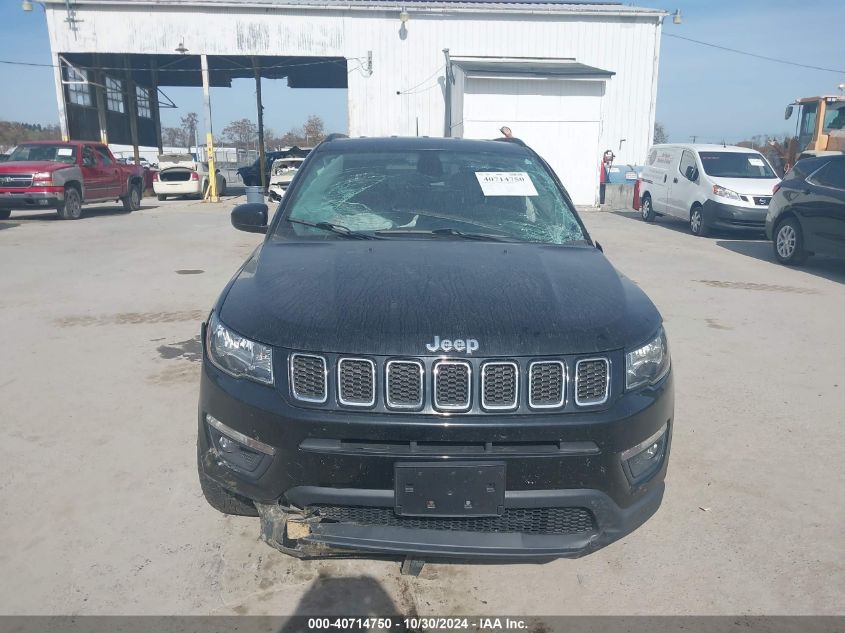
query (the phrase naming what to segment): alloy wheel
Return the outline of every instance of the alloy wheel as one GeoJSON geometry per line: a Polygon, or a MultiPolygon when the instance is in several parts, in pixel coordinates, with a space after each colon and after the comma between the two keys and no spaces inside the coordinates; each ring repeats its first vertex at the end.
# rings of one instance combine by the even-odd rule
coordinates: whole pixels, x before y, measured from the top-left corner
{"type": "Polygon", "coordinates": [[[795,229],[789,224],[784,224],[779,230],[776,237],[776,248],[780,256],[785,260],[791,258],[794,254],[797,242],[797,237],[795,229]]]}
{"type": "Polygon", "coordinates": [[[701,213],[699,209],[694,209],[691,214],[690,219],[690,226],[691,230],[695,235],[699,234],[701,230],[702,220],[701,213]]]}

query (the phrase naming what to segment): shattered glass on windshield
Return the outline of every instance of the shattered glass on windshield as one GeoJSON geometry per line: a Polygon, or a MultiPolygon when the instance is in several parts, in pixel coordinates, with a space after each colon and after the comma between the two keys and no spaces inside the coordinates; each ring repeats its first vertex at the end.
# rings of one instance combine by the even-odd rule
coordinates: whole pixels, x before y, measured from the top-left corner
{"type": "MultiPolygon", "coordinates": [[[[444,230],[493,236],[504,240],[560,244],[583,240],[584,235],[572,211],[545,167],[533,157],[492,152],[463,152],[436,150],[325,153],[314,156],[286,211],[286,218],[313,223],[330,223],[355,232],[377,232],[381,236],[419,235],[444,230]]],[[[333,238],[330,234],[313,227],[282,222],[277,232],[287,236],[333,238]]]]}

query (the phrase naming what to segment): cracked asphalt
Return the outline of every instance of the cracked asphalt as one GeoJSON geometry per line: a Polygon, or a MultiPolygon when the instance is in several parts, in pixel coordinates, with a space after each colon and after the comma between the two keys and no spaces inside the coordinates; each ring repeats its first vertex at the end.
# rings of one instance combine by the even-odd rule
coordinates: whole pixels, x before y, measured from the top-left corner
{"type": "Polygon", "coordinates": [[[803,269],[790,269],[774,264],[770,245],[752,236],[692,237],[681,222],[642,223],[635,215],[584,211],[585,222],[612,262],[647,291],[665,317],[675,367],[676,423],[665,501],[654,518],[626,538],[586,558],[539,565],[427,565],[418,578],[400,576],[397,562],[364,560],[297,561],[258,541],[258,519],[221,516],[205,504],[195,475],[195,445],[200,323],[224,284],[261,238],[231,228],[228,213],[237,198],[219,204],[145,199],[142,210],[129,214],[102,204],[74,223],[58,221],[53,214],[16,213],[0,225],[0,329],[3,333],[0,379],[4,447],[0,483],[0,613],[7,614],[458,614],[845,614],[845,469],[841,466],[845,423],[845,261],[813,260],[803,269]]]}

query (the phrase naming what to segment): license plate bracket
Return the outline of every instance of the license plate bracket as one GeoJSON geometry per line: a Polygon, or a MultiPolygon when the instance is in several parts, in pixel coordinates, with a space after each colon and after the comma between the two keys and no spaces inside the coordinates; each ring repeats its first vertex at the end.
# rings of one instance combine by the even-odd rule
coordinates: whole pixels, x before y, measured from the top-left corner
{"type": "Polygon", "coordinates": [[[401,516],[435,517],[500,516],[504,510],[505,486],[505,464],[500,462],[463,462],[429,463],[396,463],[395,468],[395,513],[401,516]]]}

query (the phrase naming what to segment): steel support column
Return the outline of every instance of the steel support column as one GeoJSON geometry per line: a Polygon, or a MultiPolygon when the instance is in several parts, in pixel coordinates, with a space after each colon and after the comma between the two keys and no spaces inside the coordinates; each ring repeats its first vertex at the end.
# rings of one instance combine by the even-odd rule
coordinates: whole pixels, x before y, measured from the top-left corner
{"type": "Polygon", "coordinates": [[[255,56],[252,60],[255,75],[256,89],[257,111],[258,133],[258,146],[261,184],[263,190],[266,191],[268,186],[267,180],[264,135],[263,115],[262,92],[262,88],[259,61],[255,56]]]}
{"type": "Polygon", "coordinates": [[[101,68],[100,56],[95,54],[94,61],[96,69],[92,71],[95,94],[95,101],[97,110],[100,135],[100,142],[106,146],[108,143],[108,128],[105,99],[105,75],[101,68]]]}
{"type": "Polygon", "coordinates": [[[130,129],[131,139],[133,147],[134,160],[136,165],[140,165],[137,105],[137,93],[132,75],[131,63],[128,56],[125,56],[126,81],[125,79],[127,101],[130,129]]]}
{"type": "Polygon", "coordinates": [[[154,128],[155,128],[156,142],[159,155],[163,154],[163,145],[159,104],[158,73],[158,68],[156,58],[152,55],[150,65],[151,85],[149,90],[150,98],[150,105],[154,128]]]}
{"type": "Polygon", "coordinates": [[[208,62],[208,58],[206,54],[201,54],[201,66],[203,90],[206,137],[207,156],[209,168],[209,184],[207,193],[203,200],[211,202],[219,202],[217,187],[216,169],[214,151],[212,122],[209,79],[208,62]]]}
{"type": "Polygon", "coordinates": [[[56,93],[58,113],[58,118],[61,136],[64,141],[70,140],[67,114],[66,99],[66,93],[63,81],[64,80],[63,67],[62,62],[58,53],[53,53],[54,78],[56,93]]]}

